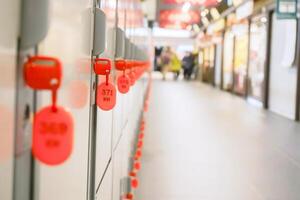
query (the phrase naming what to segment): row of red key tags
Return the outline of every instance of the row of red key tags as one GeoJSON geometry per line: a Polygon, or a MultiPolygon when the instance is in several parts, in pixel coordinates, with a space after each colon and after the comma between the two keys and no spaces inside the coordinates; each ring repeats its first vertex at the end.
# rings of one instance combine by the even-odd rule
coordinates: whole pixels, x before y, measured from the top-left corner
{"type": "Polygon", "coordinates": [[[144,144],[145,131],[146,123],[144,116],[144,113],[148,111],[149,98],[151,86],[151,82],[149,82],[144,103],[144,112],[142,116],[142,119],[140,123],[139,132],[137,136],[137,141],[135,144],[134,149],[134,153],[132,163],[133,161],[132,170],[131,168],[129,173],[130,187],[130,191],[127,191],[127,193],[123,194],[121,199],[124,200],[133,200],[134,198],[134,190],[138,189],[139,183],[137,175],[138,173],[141,169],[141,164],[142,152],[144,144]]]}
{"type": "MultiPolygon", "coordinates": [[[[116,90],[114,84],[110,83],[109,78],[111,71],[111,60],[106,58],[97,58],[94,62],[94,72],[98,75],[102,75],[106,77],[105,82],[99,84],[97,88],[97,96],[96,100],[98,107],[105,111],[113,109],[116,103],[116,90]]],[[[117,86],[119,93],[126,94],[135,83],[148,68],[149,64],[147,61],[143,61],[121,60],[115,60],[115,66],[116,70],[120,71],[123,73],[117,77],[117,86]]]]}
{"type": "MultiPolygon", "coordinates": [[[[55,58],[44,56],[33,56],[28,59],[24,66],[23,73],[25,83],[34,90],[47,90],[51,92],[52,99],[52,105],[44,107],[36,113],[34,118],[32,150],[35,157],[42,162],[49,165],[57,165],[63,163],[71,154],[73,147],[74,124],[72,116],[65,108],[56,105],[57,96],[57,92],[61,84],[62,74],[62,66],[60,61],[55,58]]],[[[114,85],[108,80],[111,73],[111,60],[104,58],[97,58],[94,62],[94,72],[98,75],[103,75],[106,77],[106,81],[100,84],[97,88],[96,103],[99,108],[106,111],[113,109],[116,103],[116,90],[114,85]]],[[[115,63],[116,69],[122,71],[122,75],[118,77],[117,83],[119,92],[124,94],[128,92],[130,88],[149,66],[148,62],[138,61],[117,60],[115,63]]]]}

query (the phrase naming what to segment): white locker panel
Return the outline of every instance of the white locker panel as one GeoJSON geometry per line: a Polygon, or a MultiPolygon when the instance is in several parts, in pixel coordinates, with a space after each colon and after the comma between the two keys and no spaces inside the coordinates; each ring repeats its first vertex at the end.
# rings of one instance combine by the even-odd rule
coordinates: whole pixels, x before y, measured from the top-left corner
{"type": "MultiPolygon", "coordinates": [[[[120,181],[123,177],[128,176],[129,159],[131,155],[131,149],[133,145],[132,141],[135,134],[143,104],[142,102],[144,97],[145,87],[144,81],[141,80],[136,82],[134,86],[132,86],[127,94],[122,94],[117,91],[117,103],[115,107],[112,111],[103,111],[98,108],[97,125],[97,156],[96,179],[96,185],[98,185],[110,159],[112,159],[108,167],[112,169],[111,174],[106,172],[105,176],[98,192],[97,197],[103,197],[104,200],[108,196],[107,191],[102,187],[108,187],[103,181],[110,178],[112,186],[110,193],[112,199],[120,199],[120,181]],[[105,194],[101,194],[102,191],[105,194]]],[[[115,54],[116,22],[116,1],[101,1],[101,8],[106,13],[107,19],[107,38],[106,49],[104,53],[99,56],[114,59],[115,54]]],[[[125,1],[119,0],[118,9],[119,13],[119,22],[118,27],[125,28],[125,26],[122,22],[125,18],[123,17],[124,13],[124,9],[129,7],[134,2],[130,1],[125,1]]],[[[115,82],[120,72],[114,71],[111,80],[115,82]]],[[[129,24],[130,19],[126,18],[126,27],[128,28],[132,24],[129,24]]],[[[104,81],[102,76],[100,82],[104,81]]]]}
{"type": "Polygon", "coordinates": [[[0,67],[1,71],[0,76],[0,143],[0,200],[11,200],[13,192],[13,162],[14,156],[13,152],[14,144],[14,131],[15,109],[16,83],[16,76],[17,41],[19,21],[19,9],[20,5],[18,0],[12,0],[8,1],[4,0],[0,0],[0,25],[3,29],[0,32],[0,67]]]}
{"type": "MultiPolygon", "coordinates": [[[[111,157],[112,143],[113,119],[113,110],[109,111],[104,111],[97,107],[97,137],[96,168],[96,186],[98,185],[104,173],[105,169],[108,164],[110,157],[111,157]]],[[[114,57],[114,51],[115,45],[114,41],[115,35],[114,31],[115,23],[115,18],[116,0],[109,1],[103,0],[100,5],[101,10],[103,10],[106,15],[106,38],[105,51],[98,56],[101,58],[108,58],[113,61],[114,57]]],[[[98,76],[98,85],[105,81],[105,76],[98,76]]],[[[114,66],[112,66],[111,76],[110,74],[109,80],[112,84],[114,81],[113,70],[114,66]]],[[[120,103],[119,98],[117,100],[116,108],[120,103]]]]}
{"type": "MultiPolygon", "coordinates": [[[[81,200],[86,198],[88,141],[90,102],[90,82],[91,78],[90,63],[91,53],[89,50],[90,39],[89,37],[92,29],[89,25],[92,21],[92,16],[91,12],[92,3],[88,0],[81,0],[77,1],[69,0],[52,0],[50,7],[50,25],[48,34],[46,38],[39,47],[39,54],[52,56],[60,59],[63,66],[63,77],[61,87],[58,91],[58,104],[69,110],[73,117],[74,123],[74,144],[73,151],[69,159],[64,163],[58,166],[48,166],[41,164],[40,177],[39,200],[64,200],[68,199],[77,200],[81,200]]],[[[42,106],[50,104],[50,92],[42,92],[42,106]]]]}
{"type": "Polygon", "coordinates": [[[133,150],[135,143],[136,136],[138,132],[139,124],[141,115],[142,107],[143,109],[144,95],[146,90],[146,86],[147,80],[143,79],[136,83],[133,89],[131,101],[128,101],[127,105],[130,109],[130,111],[127,115],[127,122],[122,131],[122,135],[121,140],[117,141],[119,142],[114,152],[113,158],[114,162],[113,161],[114,167],[114,177],[113,184],[114,186],[113,199],[116,200],[120,197],[120,180],[125,177],[128,176],[130,163],[128,162],[132,162],[133,150]]]}
{"type": "MultiPolygon", "coordinates": [[[[97,187],[102,177],[104,177],[97,193],[97,199],[120,199],[120,180],[128,176],[131,158],[144,101],[145,94],[149,77],[146,75],[135,83],[127,94],[117,93],[117,103],[114,109],[110,111],[103,111],[98,108],[95,113],[93,108],[95,96],[96,80],[92,67],[92,50],[94,38],[94,9],[99,7],[106,15],[106,29],[105,50],[99,57],[112,59],[112,72],[109,80],[116,85],[116,79],[120,73],[114,70],[114,65],[116,42],[116,28],[131,28],[127,36],[134,44],[135,40],[133,27],[138,28],[142,26],[142,14],[139,0],[119,0],[119,15],[120,22],[117,26],[116,13],[117,0],[105,0],[101,1],[91,0],[55,0],[49,1],[49,30],[42,29],[42,25],[48,24],[48,20],[42,21],[37,19],[39,26],[22,31],[21,43],[26,43],[24,32],[27,36],[36,35],[41,31],[46,36],[41,43],[32,42],[26,46],[22,46],[17,59],[18,32],[24,28],[24,24],[37,24],[29,16],[26,23],[18,24],[21,5],[19,0],[1,1],[0,25],[6,29],[0,32],[0,67],[4,73],[0,73],[0,95],[5,97],[0,100],[0,143],[1,147],[0,158],[0,200],[12,200],[14,192],[18,199],[32,199],[31,193],[37,200],[79,200],[86,199],[87,193],[87,183],[89,139],[89,133],[94,127],[91,121],[92,117],[96,115],[96,131],[97,137],[95,186],[97,187]],[[27,58],[36,54],[42,56],[50,56],[60,60],[63,68],[63,74],[61,86],[58,91],[57,105],[65,108],[72,115],[74,122],[74,142],[72,154],[64,163],[54,166],[44,164],[37,160],[31,160],[31,133],[35,107],[39,110],[52,104],[51,92],[44,90],[34,92],[32,88],[26,86],[23,79],[23,65],[27,58]],[[15,165],[18,167],[14,169],[14,131],[21,139],[26,137],[26,141],[21,141],[21,145],[16,145],[16,153],[25,154],[15,165]],[[14,180],[18,191],[13,192],[13,175],[14,171],[18,178],[14,180]],[[29,106],[28,116],[25,122],[22,113],[29,106]],[[129,9],[127,19],[125,15],[126,9],[129,9]],[[15,132],[15,119],[17,119],[17,128],[15,132]]],[[[27,2],[26,7],[28,12],[21,12],[25,17],[35,7],[27,2]]],[[[148,39],[145,35],[146,41],[140,41],[140,45],[147,46],[148,39]]],[[[106,78],[98,76],[98,85],[106,78]]],[[[137,58],[132,55],[126,59],[133,60],[137,58]]],[[[41,10],[42,15],[47,18],[48,14],[41,10]]]]}
{"type": "Polygon", "coordinates": [[[96,196],[96,200],[108,200],[112,199],[112,190],[113,186],[112,183],[112,179],[113,171],[112,166],[109,166],[109,168],[107,170],[105,177],[104,177],[102,182],[101,187],[100,186],[98,192],[96,196]]]}

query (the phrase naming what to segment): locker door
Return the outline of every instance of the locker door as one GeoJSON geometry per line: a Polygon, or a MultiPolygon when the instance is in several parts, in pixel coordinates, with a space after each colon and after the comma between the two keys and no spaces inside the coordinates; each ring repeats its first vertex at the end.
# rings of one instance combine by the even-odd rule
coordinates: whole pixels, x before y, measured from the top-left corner
{"type": "MultiPolygon", "coordinates": [[[[113,117],[114,115],[114,111],[119,105],[121,100],[117,96],[117,102],[113,110],[105,111],[96,106],[95,110],[97,117],[96,124],[97,122],[96,131],[96,164],[95,175],[96,195],[98,199],[111,199],[113,190],[112,181],[113,168],[112,167],[112,157],[114,124],[115,122],[113,117]]],[[[116,0],[102,0],[100,5],[96,6],[99,8],[106,14],[106,25],[105,29],[106,35],[105,47],[105,51],[98,56],[101,58],[107,58],[113,61],[115,52],[115,40],[116,34],[115,29],[116,21],[116,0]]],[[[109,79],[109,82],[115,85],[114,67],[112,64],[112,68],[109,79]]],[[[98,76],[98,85],[105,82],[105,76],[98,76]]],[[[121,113],[115,114],[117,115],[121,113]]]]}
{"type": "Polygon", "coordinates": [[[15,129],[14,125],[15,115],[16,91],[16,71],[18,26],[19,14],[19,0],[9,0],[11,1],[0,0],[0,26],[2,29],[0,32],[0,99],[0,178],[0,200],[11,200],[13,193],[14,151],[14,133],[15,129]]]}
{"type": "MultiPolygon", "coordinates": [[[[120,195],[124,195],[122,192],[122,188],[128,186],[121,181],[125,178],[129,176],[129,173],[132,169],[133,158],[135,153],[136,137],[139,131],[139,125],[143,103],[147,82],[147,76],[135,82],[135,84],[131,87],[129,92],[125,95],[118,92],[118,96],[121,101],[114,111],[114,123],[115,121],[113,143],[114,145],[113,158],[113,200],[120,199],[120,195]]],[[[138,37],[140,30],[147,31],[143,30],[142,21],[143,18],[141,10],[141,2],[136,0],[130,0],[126,6],[126,28],[125,33],[132,43],[138,46],[145,51],[151,46],[149,38],[145,35],[142,37],[138,37]]],[[[131,57],[126,59],[135,59],[135,55],[139,53],[131,49],[130,56],[131,57]]],[[[125,59],[127,54],[125,51],[125,59]]],[[[126,2],[125,0],[120,2],[126,2]]]]}
{"type": "MultiPolygon", "coordinates": [[[[72,115],[74,124],[74,140],[72,154],[64,163],[56,166],[49,166],[39,162],[40,172],[40,185],[38,199],[43,200],[79,200],[86,199],[87,178],[88,142],[90,123],[90,110],[91,106],[90,97],[90,89],[93,84],[91,65],[91,39],[93,14],[92,16],[93,6],[92,1],[88,0],[73,1],[71,0],[50,0],[50,24],[47,36],[39,46],[39,54],[51,56],[58,58],[62,62],[63,73],[62,82],[58,94],[57,105],[64,107],[72,115]]],[[[39,100],[41,101],[38,109],[51,103],[50,92],[40,92],[39,100]]]]}

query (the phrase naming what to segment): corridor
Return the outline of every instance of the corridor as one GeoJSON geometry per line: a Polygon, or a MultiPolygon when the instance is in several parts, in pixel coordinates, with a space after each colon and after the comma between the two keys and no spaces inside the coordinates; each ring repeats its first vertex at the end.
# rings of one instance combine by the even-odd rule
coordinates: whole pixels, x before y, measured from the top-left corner
{"type": "Polygon", "coordinates": [[[250,105],[240,97],[220,91],[212,87],[198,82],[164,81],[155,80],[153,84],[150,100],[149,111],[146,115],[147,124],[142,162],[142,168],[139,174],[140,185],[136,193],[136,199],[145,200],[254,200],[300,200],[300,124],[259,108],[250,105]]]}

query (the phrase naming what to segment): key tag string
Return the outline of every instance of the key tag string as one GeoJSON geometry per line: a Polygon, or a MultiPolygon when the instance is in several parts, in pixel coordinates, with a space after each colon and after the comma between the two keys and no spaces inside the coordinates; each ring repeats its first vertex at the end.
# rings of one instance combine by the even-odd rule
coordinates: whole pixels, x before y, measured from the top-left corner
{"type": "Polygon", "coordinates": [[[109,76],[110,74],[108,70],[106,72],[106,76],[105,74],[106,78],[106,82],[105,82],[107,86],[109,82],[109,76]]]}
{"type": "Polygon", "coordinates": [[[53,89],[51,92],[52,98],[52,110],[53,112],[57,112],[57,89],[53,89]]]}

